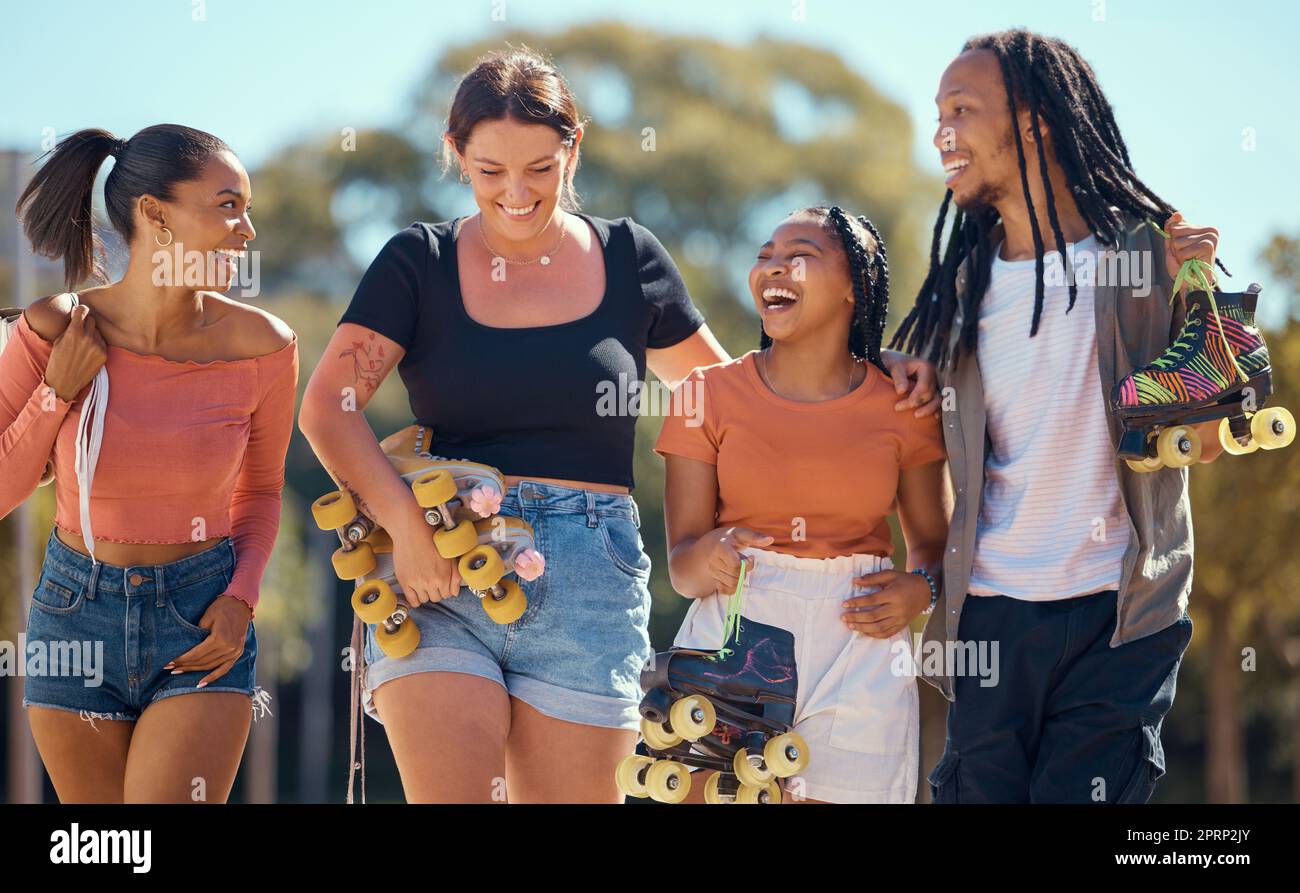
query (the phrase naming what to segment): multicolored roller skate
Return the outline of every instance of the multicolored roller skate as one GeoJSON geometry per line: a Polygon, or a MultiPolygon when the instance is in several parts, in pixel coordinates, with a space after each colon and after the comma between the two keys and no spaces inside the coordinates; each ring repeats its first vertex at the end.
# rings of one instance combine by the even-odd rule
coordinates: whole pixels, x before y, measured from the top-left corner
{"type": "Polygon", "coordinates": [[[795,715],[797,688],[794,637],[790,631],[739,617],[720,652],[678,648],[657,654],[642,667],[640,683],[645,694],[640,704],[641,732],[650,756],[633,754],[621,760],[616,770],[616,782],[623,794],[672,804],[684,801],[693,782],[689,767],[708,770],[704,783],[705,803],[781,803],[782,789],[778,779],[793,776],[807,768],[810,753],[801,735],[791,730],[795,715]]]}
{"type": "Polygon", "coordinates": [[[1252,284],[1244,293],[1220,293],[1209,288],[1189,293],[1185,322],[1173,344],[1156,360],[1126,375],[1111,391],[1111,410],[1123,422],[1124,430],[1118,453],[1135,472],[1150,472],[1165,467],[1178,468],[1192,465],[1200,458],[1202,447],[1198,433],[1190,426],[1219,419],[1218,438],[1225,452],[1236,456],[1260,449],[1278,449],[1289,445],[1296,435],[1293,415],[1283,407],[1262,408],[1263,401],[1273,393],[1268,349],[1254,320],[1260,285],[1252,284]]]}
{"type": "MultiPolygon", "coordinates": [[[[505,489],[504,478],[496,468],[478,463],[432,456],[425,448],[429,430],[422,426],[410,426],[383,440],[380,446],[402,478],[408,481],[429,525],[440,556],[456,560],[463,585],[481,598],[485,612],[497,623],[508,624],[521,617],[528,603],[517,581],[505,578],[512,573],[524,580],[535,580],[544,568],[544,558],[536,551],[533,527],[522,519],[497,515],[505,489]]],[[[351,605],[365,623],[380,625],[375,636],[385,654],[403,658],[417,647],[420,635],[414,623],[408,623],[410,606],[397,598],[403,592],[394,574],[391,536],[357,507],[350,493],[341,489],[322,496],[312,506],[313,517],[320,529],[337,531],[341,544],[331,560],[339,578],[357,581],[351,605]]]]}

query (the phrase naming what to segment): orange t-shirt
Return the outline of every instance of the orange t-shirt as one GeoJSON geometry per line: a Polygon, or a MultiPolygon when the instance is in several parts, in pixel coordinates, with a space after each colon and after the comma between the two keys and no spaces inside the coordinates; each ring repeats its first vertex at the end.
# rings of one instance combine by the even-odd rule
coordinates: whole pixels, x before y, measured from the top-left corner
{"type": "Polygon", "coordinates": [[[946,457],[938,415],[917,419],[912,412],[893,409],[898,399],[891,380],[874,365],[865,364],[869,374],[855,390],[837,399],[813,403],[788,400],[771,391],[756,372],[756,349],[734,360],[696,369],[677,388],[654,450],[661,455],[674,454],[718,466],[718,526],[743,526],[775,538],[769,549],[802,557],[825,558],[858,553],[890,556],[894,550],[887,518],[895,509],[900,469],[941,461],[946,457]]]}

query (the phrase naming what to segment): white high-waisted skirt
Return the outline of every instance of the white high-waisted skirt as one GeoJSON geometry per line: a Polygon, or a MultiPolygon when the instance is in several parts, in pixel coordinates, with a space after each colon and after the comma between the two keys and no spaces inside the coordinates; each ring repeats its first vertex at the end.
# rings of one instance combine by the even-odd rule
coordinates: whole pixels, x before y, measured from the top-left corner
{"type": "MultiPolygon", "coordinates": [[[[810,762],[802,774],[786,780],[786,796],[842,803],[915,803],[919,758],[919,703],[908,627],[888,639],[875,639],[849,629],[840,618],[843,600],[856,595],[852,578],[893,567],[889,558],[862,554],[823,559],[805,558],[749,547],[741,553],[754,558],[754,568],[746,573],[742,614],[752,620],[788,630],[794,635],[798,681],[794,729],[808,742],[810,762]]],[[[694,600],[675,639],[673,646],[714,650],[722,646],[728,594],[719,594],[694,600]]]]}

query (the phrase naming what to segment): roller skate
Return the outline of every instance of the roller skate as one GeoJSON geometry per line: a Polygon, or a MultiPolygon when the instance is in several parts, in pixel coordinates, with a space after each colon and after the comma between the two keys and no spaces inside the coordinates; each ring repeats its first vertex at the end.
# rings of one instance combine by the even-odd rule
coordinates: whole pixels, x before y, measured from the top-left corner
{"type": "Polygon", "coordinates": [[[1214,293],[1204,290],[1190,292],[1186,319],[1174,343],[1156,360],[1128,374],[1113,388],[1110,399],[1111,409],[1125,427],[1118,453],[1135,472],[1151,472],[1165,467],[1178,468],[1190,466],[1200,459],[1202,445],[1195,424],[1219,419],[1218,438],[1225,452],[1234,455],[1283,448],[1295,439],[1295,420],[1288,410],[1282,407],[1260,408],[1272,391],[1269,352],[1254,319],[1260,286],[1254,283],[1243,293],[1214,293]]]}
{"type": "Polygon", "coordinates": [[[809,750],[801,735],[791,730],[795,715],[797,684],[793,633],[739,616],[739,623],[719,653],[678,647],[655,655],[641,670],[640,684],[645,693],[639,707],[641,733],[650,756],[632,754],[622,760],[616,770],[616,781],[624,795],[678,804],[688,795],[693,780],[688,767],[707,769],[703,796],[707,803],[781,803],[782,789],[778,779],[796,775],[808,766],[809,750]]]}
{"type": "MultiPolygon", "coordinates": [[[[504,625],[519,619],[528,606],[519,581],[506,578],[509,573],[528,582],[539,577],[544,567],[544,558],[534,549],[535,540],[533,528],[527,521],[513,517],[497,516],[472,523],[476,536],[476,546],[459,557],[458,567],[463,587],[479,597],[485,613],[496,623],[504,625]]],[[[364,623],[376,625],[376,643],[390,657],[404,657],[414,651],[420,641],[418,627],[410,621],[411,605],[397,597],[403,592],[393,573],[391,547],[377,553],[377,565],[373,573],[359,580],[351,600],[354,611],[364,623]]]]}
{"type": "MultiPolygon", "coordinates": [[[[503,476],[496,468],[478,463],[432,456],[425,448],[429,430],[422,426],[411,426],[383,440],[379,445],[401,477],[409,483],[431,529],[435,546],[442,558],[458,559],[462,582],[482,598],[485,610],[494,621],[503,624],[519,619],[527,605],[517,581],[501,580],[511,571],[529,581],[541,573],[543,561],[535,550],[532,526],[517,518],[496,517],[505,489],[503,476]]],[[[382,625],[377,637],[386,654],[404,657],[419,644],[416,625],[405,623],[411,607],[396,600],[401,591],[392,569],[392,538],[371,518],[359,510],[349,492],[340,489],[320,497],[312,506],[313,517],[320,529],[336,531],[342,544],[331,559],[338,578],[357,581],[352,605],[364,622],[382,625]]]]}

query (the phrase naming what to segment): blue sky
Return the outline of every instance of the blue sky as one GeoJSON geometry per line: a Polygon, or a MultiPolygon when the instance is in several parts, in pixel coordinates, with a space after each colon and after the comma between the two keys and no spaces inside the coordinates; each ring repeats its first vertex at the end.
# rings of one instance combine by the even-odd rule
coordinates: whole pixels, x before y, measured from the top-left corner
{"type": "Polygon", "coordinates": [[[592,0],[370,0],[112,0],[30,0],[7,7],[0,42],[0,83],[6,85],[0,120],[0,148],[37,150],[47,127],[61,135],[85,126],[101,126],[125,136],[148,124],[172,120],[218,133],[254,168],[282,146],[310,133],[396,123],[414,87],[443,48],[517,27],[552,29],[613,16],[638,25],[741,42],[763,33],[833,48],[912,114],[917,161],[937,172],[937,155],[930,143],[938,76],[967,36],[1021,24],[1074,42],[1093,65],[1114,106],[1140,176],[1193,220],[1213,224],[1222,230],[1221,253],[1240,283],[1266,279],[1257,255],[1272,231],[1300,232],[1300,192],[1294,166],[1300,158],[1300,118],[1292,110],[1300,63],[1292,41],[1300,29],[1300,5],[1273,0],[1214,3],[1203,0],[1076,0],[977,2],[926,0],[887,3],[805,0],[802,20],[794,16],[800,0],[668,0],[623,4],[592,0]],[[504,6],[505,22],[493,21],[504,6]]]}

